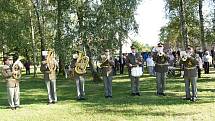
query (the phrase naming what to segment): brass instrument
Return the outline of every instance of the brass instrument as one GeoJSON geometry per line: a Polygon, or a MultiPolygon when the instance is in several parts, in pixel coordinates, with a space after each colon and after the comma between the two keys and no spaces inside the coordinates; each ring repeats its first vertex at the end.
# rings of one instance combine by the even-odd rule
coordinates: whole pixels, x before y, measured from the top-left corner
{"type": "Polygon", "coordinates": [[[160,51],[158,52],[158,56],[162,56],[165,55],[164,52],[160,51]]]}
{"type": "Polygon", "coordinates": [[[186,51],[181,51],[180,55],[182,60],[182,61],[186,61],[188,57],[188,53],[187,55],[186,51]]]}
{"type": "Polygon", "coordinates": [[[89,57],[85,56],[82,52],[79,52],[77,60],[75,64],[75,72],[78,74],[82,74],[86,73],[86,69],[89,62],[89,57]]]}
{"type": "Polygon", "coordinates": [[[23,66],[20,60],[18,60],[13,64],[12,69],[12,77],[15,79],[20,79],[21,77],[21,71],[23,67],[23,66]]]}
{"type": "Polygon", "coordinates": [[[56,61],[55,63],[54,55],[53,51],[49,51],[47,56],[46,63],[49,70],[50,71],[52,72],[56,70],[57,68],[56,61]]]}
{"type": "Polygon", "coordinates": [[[101,59],[102,61],[100,65],[99,66],[100,68],[105,67],[109,67],[110,65],[109,61],[110,57],[108,54],[108,56],[104,55],[101,55],[101,59]]]}

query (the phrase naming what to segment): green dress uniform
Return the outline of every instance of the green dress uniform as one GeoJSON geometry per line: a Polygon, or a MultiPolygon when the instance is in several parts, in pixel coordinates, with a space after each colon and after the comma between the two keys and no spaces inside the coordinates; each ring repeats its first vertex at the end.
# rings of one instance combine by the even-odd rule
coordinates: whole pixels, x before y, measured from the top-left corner
{"type": "Polygon", "coordinates": [[[165,88],[166,72],[168,72],[168,58],[166,54],[164,54],[161,56],[160,56],[156,53],[154,53],[153,58],[153,59],[155,62],[155,69],[156,75],[157,91],[157,95],[161,95],[165,96],[164,92],[165,88]]]}
{"type": "Polygon", "coordinates": [[[181,61],[183,60],[179,61],[184,65],[184,77],[185,85],[186,99],[193,101],[195,101],[197,97],[197,82],[198,72],[196,66],[198,63],[198,61],[196,60],[194,55],[192,55],[185,60],[187,61],[181,61]],[[190,85],[191,83],[192,92],[192,96],[190,93],[190,85]]]}
{"type": "MultiPolygon", "coordinates": [[[[56,85],[56,71],[50,71],[48,68],[47,64],[43,61],[42,65],[41,63],[41,67],[40,69],[43,74],[44,74],[44,78],[47,89],[48,95],[48,103],[55,103],[57,102],[57,98],[56,85]]],[[[57,66],[56,62],[55,65],[56,66],[57,66]]]]}
{"type": "Polygon", "coordinates": [[[77,61],[77,59],[73,59],[71,63],[70,68],[71,69],[70,72],[71,75],[70,75],[72,79],[74,79],[76,83],[77,95],[77,99],[80,100],[84,100],[85,98],[85,90],[84,86],[85,82],[84,74],[79,74],[75,72],[75,68],[76,66],[75,65],[77,61]]]}
{"type": "Polygon", "coordinates": [[[7,84],[7,88],[8,102],[11,108],[14,109],[20,106],[20,96],[19,81],[18,79],[14,79],[12,76],[12,67],[8,65],[4,65],[2,71],[3,78],[5,79],[7,84]]]}
{"type": "MultiPolygon", "coordinates": [[[[109,58],[111,59],[107,59],[106,61],[106,59],[101,57],[101,62],[103,62],[101,66],[101,74],[103,78],[104,84],[105,97],[107,98],[111,98],[112,96],[112,81],[113,77],[112,79],[113,73],[113,69],[112,69],[114,65],[114,61],[112,57],[109,58]]],[[[105,56],[107,55],[102,55],[105,56]]]]}
{"type": "Polygon", "coordinates": [[[131,89],[133,97],[135,95],[136,95],[140,96],[139,81],[139,77],[135,77],[131,75],[131,70],[133,67],[142,66],[142,58],[140,54],[138,53],[129,53],[126,60],[127,62],[128,67],[129,71],[129,75],[131,80],[131,89]],[[132,67],[129,66],[131,63],[132,67]]]}

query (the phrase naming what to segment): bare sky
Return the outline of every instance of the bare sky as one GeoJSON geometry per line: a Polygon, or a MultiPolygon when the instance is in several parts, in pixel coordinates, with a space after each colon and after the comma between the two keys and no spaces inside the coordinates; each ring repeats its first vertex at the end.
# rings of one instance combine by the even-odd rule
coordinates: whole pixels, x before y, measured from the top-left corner
{"type": "Polygon", "coordinates": [[[136,13],[136,20],[139,25],[139,32],[137,36],[132,35],[132,38],[141,42],[142,43],[152,45],[156,45],[158,41],[159,43],[159,38],[160,28],[165,25],[167,21],[165,18],[165,9],[164,11],[165,4],[163,0],[143,0],[143,2],[139,5],[137,10],[136,13]]]}

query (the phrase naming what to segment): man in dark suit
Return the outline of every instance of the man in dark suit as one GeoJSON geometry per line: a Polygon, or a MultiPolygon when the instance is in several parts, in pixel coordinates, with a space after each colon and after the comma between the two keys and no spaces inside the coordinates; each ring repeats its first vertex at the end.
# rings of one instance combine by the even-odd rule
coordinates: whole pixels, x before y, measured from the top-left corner
{"type": "Polygon", "coordinates": [[[142,65],[142,58],[140,54],[136,52],[135,48],[132,44],[131,49],[131,53],[129,53],[126,60],[127,60],[127,64],[129,69],[129,74],[131,81],[131,91],[132,91],[131,95],[134,96],[140,96],[139,83],[139,77],[136,77],[131,74],[132,67],[133,68],[139,66],[141,67],[142,65]]]}
{"type": "Polygon", "coordinates": [[[124,55],[120,56],[119,55],[119,59],[120,69],[120,74],[123,74],[124,71],[125,59],[124,55]]]}

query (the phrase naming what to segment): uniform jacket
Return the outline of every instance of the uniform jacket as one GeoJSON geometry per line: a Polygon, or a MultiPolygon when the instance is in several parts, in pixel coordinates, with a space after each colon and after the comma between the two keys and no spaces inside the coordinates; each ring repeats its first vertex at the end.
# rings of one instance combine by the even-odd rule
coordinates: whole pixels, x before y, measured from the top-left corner
{"type": "MultiPolygon", "coordinates": [[[[46,63],[42,63],[40,69],[40,70],[44,75],[44,79],[45,81],[52,80],[56,80],[56,71],[52,71],[52,73],[48,68],[48,67],[46,63]]],[[[55,66],[57,66],[56,64],[55,66]]]]}
{"type": "MultiPolygon", "coordinates": [[[[112,57],[109,58],[111,59],[108,59],[106,63],[108,64],[106,64],[102,63],[105,65],[101,65],[101,75],[104,76],[113,76],[113,68],[112,68],[115,64],[115,63],[112,57]]],[[[103,62],[106,61],[101,58],[100,59],[100,62],[103,62]]]]}
{"type": "Polygon", "coordinates": [[[192,57],[188,57],[186,61],[181,61],[183,60],[179,61],[183,64],[184,68],[184,77],[197,77],[197,70],[196,65],[198,65],[198,61],[196,60],[194,55],[190,56],[192,57]]]}
{"type": "Polygon", "coordinates": [[[2,73],[3,77],[6,81],[7,85],[7,87],[11,88],[19,86],[19,80],[18,79],[14,79],[12,76],[12,68],[8,65],[4,65],[2,69],[2,73]]]}
{"type": "Polygon", "coordinates": [[[168,71],[168,59],[167,55],[163,54],[165,55],[159,56],[156,52],[153,57],[153,59],[155,63],[155,72],[164,73],[168,71]]]}

